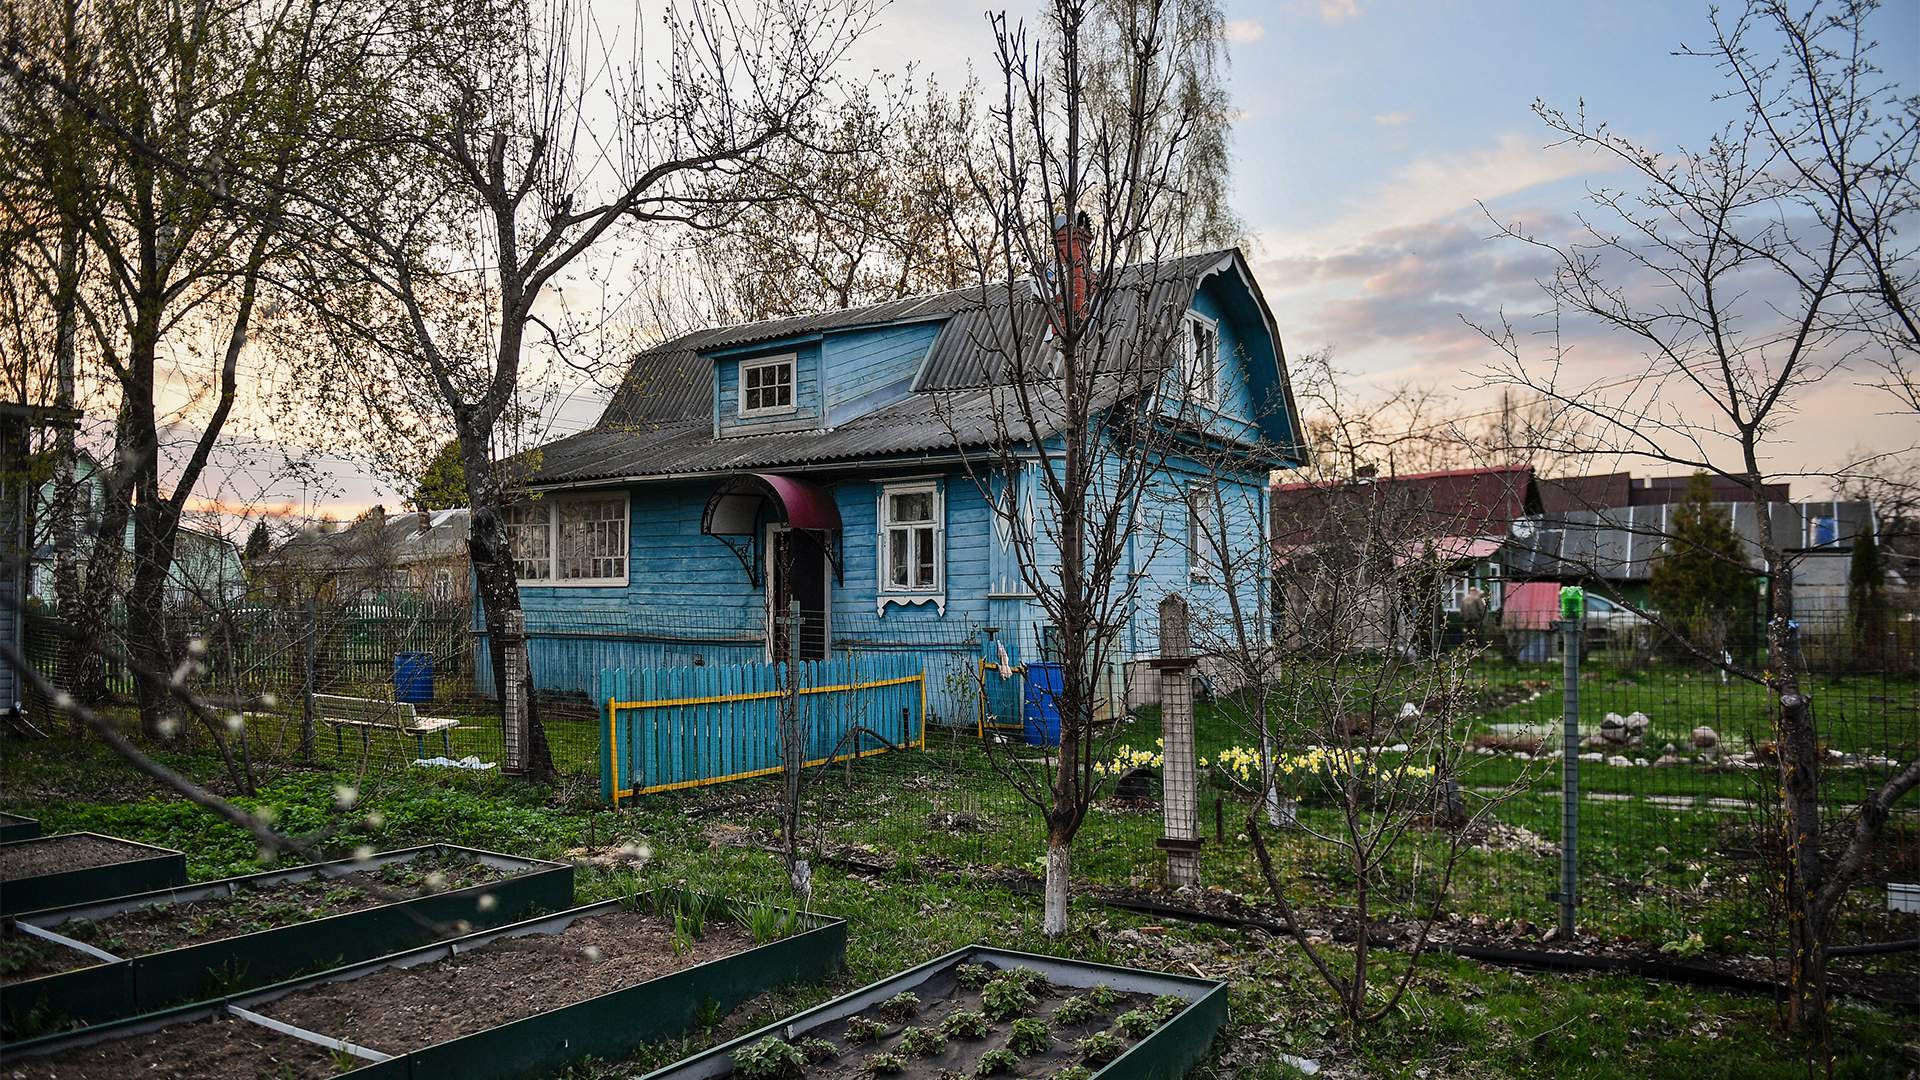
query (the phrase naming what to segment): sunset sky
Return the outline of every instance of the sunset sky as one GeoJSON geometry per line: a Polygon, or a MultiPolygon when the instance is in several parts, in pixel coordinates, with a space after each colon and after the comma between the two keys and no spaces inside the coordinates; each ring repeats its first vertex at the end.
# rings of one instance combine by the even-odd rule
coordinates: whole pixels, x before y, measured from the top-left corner
{"type": "MultiPolygon", "coordinates": [[[[1494,228],[1480,208],[1548,235],[1566,235],[1590,185],[1624,182],[1589,155],[1549,147],[1549,134],[1529,109],[1536,98],[1571,110],[1580,104],[1631,138],[1661,148],[1700,147],[1733,113],[1712,98],[1721,85],[1709,62],[1671,55],[1682,43],[1706,45],[1709,35],[1705,3],[1371,2],[1367,0],[1307,0],[1270,4],[1229,2],[1232,93],[1240,115],[1233,131],[1235,208],[1252,231],[1254,264],[1291,355],[1332,346],[1341,364],[1380,388],[1410,380],[1457,393],[1469,405],[1486,399],[1468,390],[1497,356],[1464,321],[1489,324],[1503,311],[1520,321],[1544,307],[1536,282],[1549,265],[1512,242],[1488,239],[1494,228]]],[[[959,84],[989,56],[988,5],[896,0],[853,58],[859,66],[892,71],[909,59],[947,85],[959,84]]],[[[1891,402],[1842,372],[1809,396],[1783,434],[1781,465],[1794,469],[1832,465],[1858,446],[1894,448],[1920,442],[1920,422],[1891,412],[1891,402]]],[[[1920,88],[1920,3],[1904,0],[1878,13],[1881,64],[1909,88],[1920,88]]],[[[336,492],[307,496],[307,505],[345,517],[378,500],[398,502],[344,462],[326,462],[336,492]]],[[[1569,327],[1576,365],[1596,379],[1633,368],[1631,347],[1582,327],[1569,327]]],[[[557,420],[561,432],[590,424],[599,410],[594,393],[575,393],[557,420]]],[[[1801,481],[1795,492],[1818,495],[1816,482],[1801,481]]],[[[301,496],[281,483],[276,491],[290,501],[301,496]]]]}

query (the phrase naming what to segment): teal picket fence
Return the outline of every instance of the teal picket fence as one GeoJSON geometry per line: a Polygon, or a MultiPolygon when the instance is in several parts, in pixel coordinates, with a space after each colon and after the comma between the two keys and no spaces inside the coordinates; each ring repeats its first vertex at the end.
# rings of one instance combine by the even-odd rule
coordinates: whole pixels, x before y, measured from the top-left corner
{"type": "MultiPolygon", "coordinates": [[[[598,699],[601,704],[601,776],[603,797],[615,805],[630,797],[778,773],[782,767],[779,724],[787,664],[752,663],[644,669],[603,669],[599,675],[598,699]]],[[[917,654],[864,654],[844,659],[801,662],[798,674],[798,717],[806,736],[806,762],[810,767],[846,757],[886,752],[888,742],[900,747],[923,746],[927,685],[924,659],[917,654]],[[885,743],[855,728],[879,733],[885,743]]]]}

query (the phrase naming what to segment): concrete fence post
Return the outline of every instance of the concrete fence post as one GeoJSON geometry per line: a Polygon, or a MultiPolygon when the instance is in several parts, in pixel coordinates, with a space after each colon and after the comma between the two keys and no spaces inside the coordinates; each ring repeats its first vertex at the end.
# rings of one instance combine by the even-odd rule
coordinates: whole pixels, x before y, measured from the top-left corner
{"type": "Polygon", "coordinates": [[[1199,852],[1202,842],[1198,830],[1196,757],[1194,739],[1193,665],[1186,604],[1178,594],[1169,594],[1159,606],[1160,657],[1152,664],[1159,672],[1162,728],[1162,786],[1165,835],[1157,844],[1167,851],[1169,885],[1175,889],[1199,884],[1199,852]]]}

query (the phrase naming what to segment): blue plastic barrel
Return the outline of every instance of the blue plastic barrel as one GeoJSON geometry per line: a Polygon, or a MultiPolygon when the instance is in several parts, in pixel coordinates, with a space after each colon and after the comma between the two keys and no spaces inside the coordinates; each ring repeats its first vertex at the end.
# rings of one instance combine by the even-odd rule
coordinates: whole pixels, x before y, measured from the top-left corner
{"type": "Polygon", "coordinates": [[[1063,665],[1056,663],[1030,663],[1025,666],[1025,695],[1023,709],[1023,724],[1026,744],[1036,746],[1059,746],[1061,725],[1059,704],[1063,688],[1063,665]]]}
{"type": "Polygon", "coordinates": [[[402,652],[394,656],[394,696],[396,701],[418,705],[431,702],[434,697],[434,675],[432,659],[429,654],[417,652],[402,652]]]}

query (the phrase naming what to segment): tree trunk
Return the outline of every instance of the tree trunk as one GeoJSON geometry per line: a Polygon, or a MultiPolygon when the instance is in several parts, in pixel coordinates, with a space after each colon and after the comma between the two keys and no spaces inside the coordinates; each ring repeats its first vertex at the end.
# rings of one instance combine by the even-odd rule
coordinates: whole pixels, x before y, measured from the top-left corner
{"type": "Polygon", "coordinates": [[[1043,932],[1050,937],[1060,937],[1068,931],[1068,918],[1071,836],[1060,836],[1057,831],[1050,831],[1046,859],[1044,894],[1043,932]]]}
{"type": "MultiPolygon", "coordinates": [[[[512,553],[505,531],[498,485],[492,478],[492,466],[483,454],[465,453],[470,496],[474,503],[470,518],[470,546],[473,565],[504,726],[508,715],[507,708],[503,629],[508,613],[521,611],[512,553]]],[[[543,783],[555,775],[551,753],[539,715],[537,694],[533,692],[533,665],[529,654],[525,708],[528,729],[525,766],[529,778],[543,783]]],[[[463,451],[468,440],[462,437],[463,451]]]]}
{"type": "Polygon", "coordinates": [[[134,509],[133,579],[127,603],[127,654],[134,662],[133,674],[142,732],[150,739],[166,743],[179,734],[180,726],[175,714],[167,681],[176,666],[166,620],[166,591],[177,534],[177,518],[164,503],[144,502],[134,509]]]}

